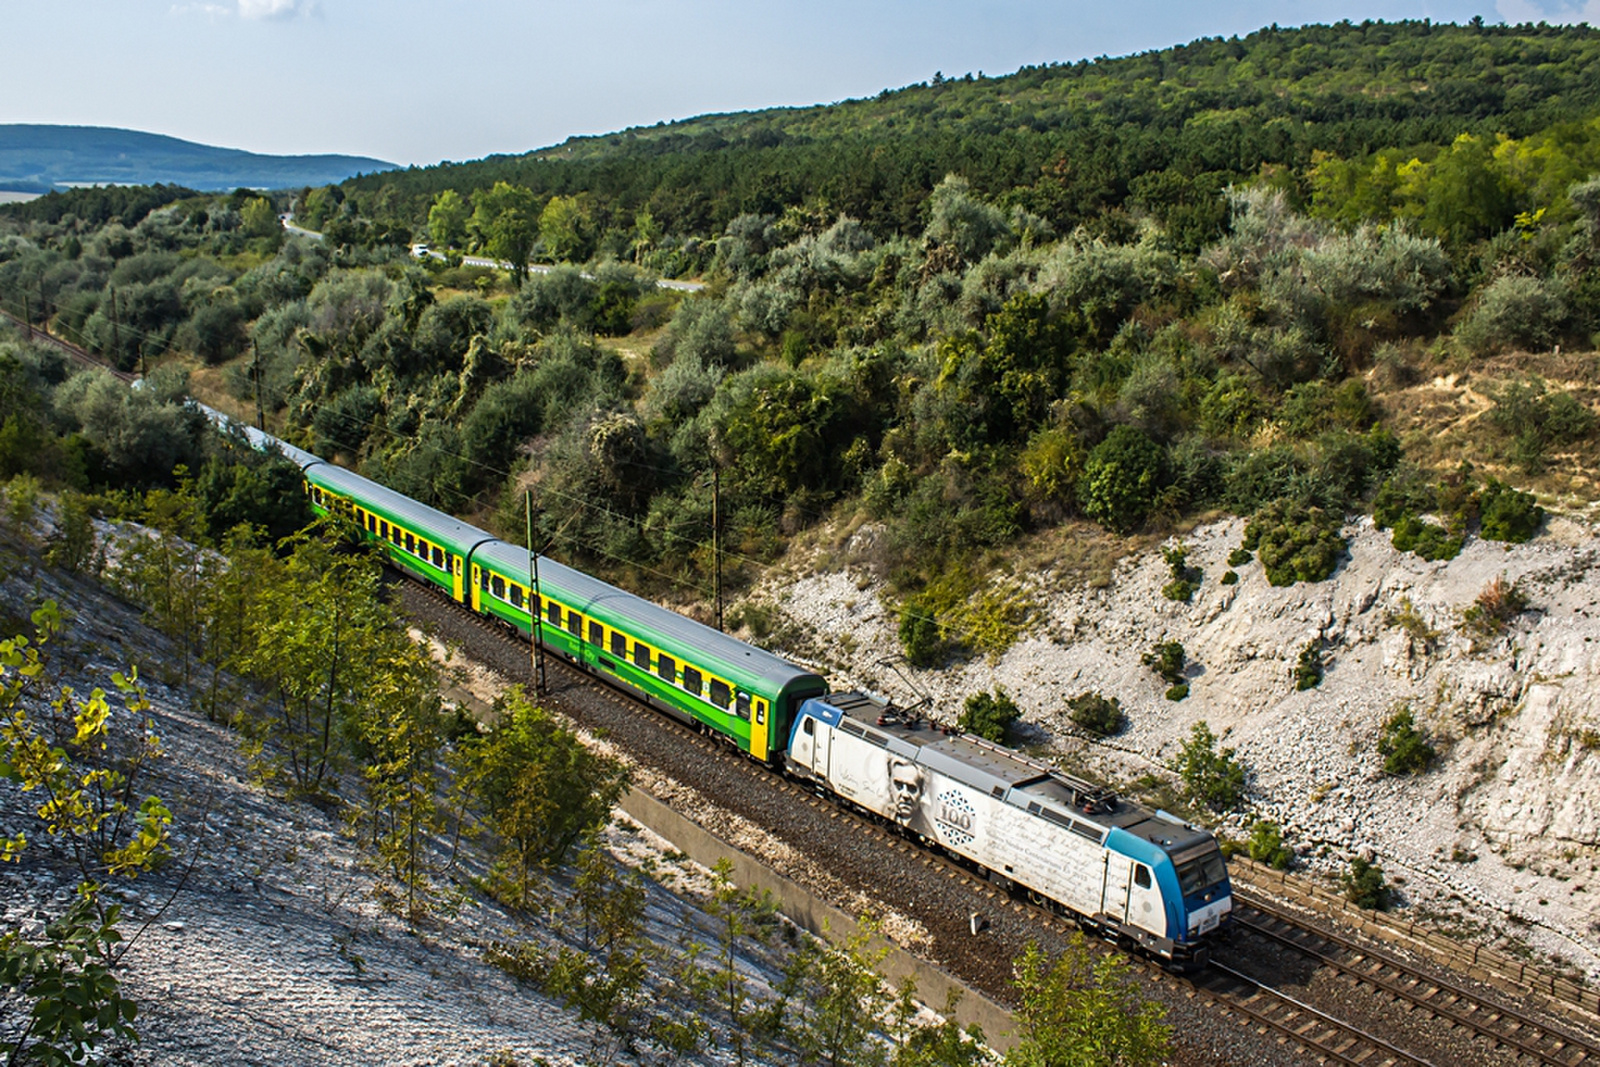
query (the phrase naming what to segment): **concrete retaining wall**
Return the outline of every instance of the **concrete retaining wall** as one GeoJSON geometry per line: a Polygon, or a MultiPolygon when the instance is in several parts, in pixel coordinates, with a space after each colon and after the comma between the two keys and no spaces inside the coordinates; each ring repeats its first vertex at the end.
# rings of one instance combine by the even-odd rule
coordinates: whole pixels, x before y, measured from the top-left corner
{"type": "MultiPolygon", "coordinates": [[[[838,944],[860,933],[857,919],[817,898],[810,892],[753,857],[743,853],[661,801],[637,789],[631,789],[619,805],[631,817],[663,837],[695,861],[709,868],[724,858],[732,864],[734,882],[742,887],[770,892],[780,911],[803,929],[838,944]]],[[[942,1007],[951,991],[959,990],[962,996],[954,1017],[964,1027],[975,1023],[983,1029],[988,1045],[1003,1052],[1014,1044],[1015,1019],[1007,1009],[879,936],[871,946],[888,950],[878,970],[896,986],[909,977],[915,981],[919,999],[937,1009],[942,1007]]]]}

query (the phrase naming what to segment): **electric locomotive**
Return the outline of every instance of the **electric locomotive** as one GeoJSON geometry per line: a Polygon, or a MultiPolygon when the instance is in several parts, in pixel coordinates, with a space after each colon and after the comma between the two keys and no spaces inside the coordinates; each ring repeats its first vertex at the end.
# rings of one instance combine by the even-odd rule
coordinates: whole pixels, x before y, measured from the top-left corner
{"type": "Polygon", "coordinates": [[[1229,923],[1233,901],[1225,862],[1214,836],[1169,814],[1122,801],[1114,792],[1070,776],[1025,755],[968,734],[947,734],[861,693],[843,693],[805,701],[795,722],[785,761],[791,773],[905,829],[908,833],[987,870],[992,881],[1071,915],[1091,931],[1184,968],[1205,964],[1211,943],[1229,923]]]}

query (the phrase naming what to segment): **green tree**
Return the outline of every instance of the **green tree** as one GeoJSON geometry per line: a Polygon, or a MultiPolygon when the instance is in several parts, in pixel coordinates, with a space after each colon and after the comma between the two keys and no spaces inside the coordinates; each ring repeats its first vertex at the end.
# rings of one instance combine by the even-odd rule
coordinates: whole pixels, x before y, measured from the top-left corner
{"type": "Polygon", "coordinates": [[[558,262],[585,262],[592,253],[592,218],[585,198],[581,196],[568,196],[556,195],[548,201],[539,216],[537,226],[547,256],[558,262]]]}
{"type": "Polygon", "coordinates": [[[1235,758],[1235,748],[1217,749],[1217,739],[1203,719],[1193,725],[1190,738],[1181,748],[1176,768],[1189,800],[1218,811],[1235,810],[1243,800],[1247,773],[1243,764],[1235,758]]]}
{"type": "Polygon", "coordinates": [[[1054,960],[1034,942],[1016,962],[1014,983],[1021,1003],[1017,1012],[1019,1040],[1003,1061],[1007,1067],[1070,1067],[1100,1065],[1123,1067],[1156,1067],[1170,1056],[1170,1032],[1163,1007],[1142,997],[1127,960],[1113,953],[1092,953],[1081,934],[1074,933],[1065,951],[1054,960]]]}
{"type": "MultiPolygon", "coordinates": [[[[157,866],[168,856],[172,813],[156,795],[140,795],[151,765],[163,752],[147,716],[133,732],[118,730],[106,693],[97,687],[85,698],[50,681],[44,649],[62,625],[58,608],[49,602],[33,614],[35,641],[20,636],[0,642],[0,775],[36,797],[33,808],[42,835],[64,847],[81,879],[74,899],[61,914],[49,918],[38,935],[17,928],[0,935],[0,987],[17,993],[26,1009],[17,1029],[0,1044],[7,1063],[34,1062],[64,1066],[88,1061],[108,1039],[136,1040],[137,1003],[123,996],[117,971],[131,945],[120,932],[121,907],[103,892],[111,878],[132,878],[157,866]]],[[[127,710],[138,720],[150,709],[135,674],[111,676],[127,710]]],[[[27,828],[13,822],[0,840],[0,861],[20,862],[29,843],[27,828]]]]}
{"type": "Polygon", "coordinates": [[[1010,727],[1020,718],[1020,712],[1013,700],[1002,690],[996,690],[993,694],[986,692],[972,694],[966,700],[958,724],[960,729],[999,744],[1004,744],[1010,727]]]}
{"type": "Polygon", "coordinates": [[[809,937],[791,957],[785,973],[800,1008],[788,1024],[788,1034],[801,1062],[826,1067],[883,1067],[887,1051],[877,1034],[880,1019],[893,1003],[893,997],[878,969],[886,950],[869,948],[878,924],[864,919],[860,931],[836,947],[809,937]]]}
{"type": "Polygon", "coordinates": [[[1387,775],[1408,775],[1420,773],[1428,768],[1436,757],[1436,752],[1423,733],[1416,727],[1413,713],[1409,707],[1402,707],[1384,721],[1381,727],[1377,746],[1379,754],[1384,758],[1383,769],[1387,775]]]}
{"type": "Polygon", "coordinates": [[[520,689],[513,689],[496,702],[495,724],[487,736],[469,741],[462,750],[462,785],[466,795],[477,801],[498,844],[496,876],[502,897],[515,906],[527,908],[532,898],[535,877],[561,864],[582,837],[605,823],[627,784],[627,771],[616,759],[596,753],[547,712],[531,704],[520,689]]]}
{"type": "Polygon", "coordinates": [[[534,195],[529,189],[498,180],[491,189],[477,194],[468,228],[479,248],[508,266],[519,279],[527,277],[529,256],[537,235],[537,222],[534,215],[534,195]]]}
{"type": "Polygon", "coordinates": [[[257,197],[246,201],[241,210],[242,229],[248,237],[273,237],[283,232],[276,212],[270,200],[264,197],[257,197]]]}
{"type": "Polygon", "coordinates": [[[438,194],[428,212],[428,228],[431,241],[441,249],[451,249],[460,247],[466,239],[470,211],[464,199],[453,189],[445,189],[438,194]]]}
{"type": "Polygon", "coordinates": [[[1340,877],[1345,891],[1346,898],[1359,907],[1371,910],[1384,911],[1388,910],[1392,894],[1381,867],[1357,855],[1352,861],[1350,869],[1340,877]]]}
{"type": "Polygon", "coordinates": [[[1117,698],[1107,698],[1097,692],[1086,691],[1068,701],[1071,721],[1094,736],[1108,737],[1118,732],[1123,726],[1123,713],[1117,698]]]}

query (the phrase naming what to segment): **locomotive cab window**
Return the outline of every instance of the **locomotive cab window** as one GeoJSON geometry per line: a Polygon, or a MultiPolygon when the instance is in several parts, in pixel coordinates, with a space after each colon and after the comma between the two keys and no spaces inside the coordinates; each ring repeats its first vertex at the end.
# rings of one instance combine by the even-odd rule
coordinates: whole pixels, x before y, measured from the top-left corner
{"type": "Polygon", "coordinates": [[[699,697],[702,691],[702,677],[699,671],[691,667],[684,666],[682,688],[699,697]]]}
{"type": "Polygon", "coordinates": [[[1152,883],[1151,873],[1148,867],[1142,864],[1135,864],[1134,869],[1134,879],[1135,883],[1139,888],[1148,889],[1151,887],[1152,883]]]}
{"type": "Polygon", "coordinates": [[[676,673],[676,662],[674,658],[662,653],[658,658],[657,672],[660,677],[669,683],[674,681],[676,673]]]}
{"type": "Polygon", "coordinates": [[[610,649],[612,654],[620,658],[626,658],[627,652],[627,637],[621,633],[616,631],[612,631],[610,641],[610,649]]]}
{"type": "Polygon", "coordinates": [[[720,708],[727,710],[732,700],[732,691],[728,684],[714,678],[710,683],[710,701],[720,708]]]}
{"type": "Polygon", "coordinates": [[[650,669],[650,651],[648,647],[642,643],[635,642],[633,653],[633,659],[635,664],[640,668],[646,670],[650,669]]]}

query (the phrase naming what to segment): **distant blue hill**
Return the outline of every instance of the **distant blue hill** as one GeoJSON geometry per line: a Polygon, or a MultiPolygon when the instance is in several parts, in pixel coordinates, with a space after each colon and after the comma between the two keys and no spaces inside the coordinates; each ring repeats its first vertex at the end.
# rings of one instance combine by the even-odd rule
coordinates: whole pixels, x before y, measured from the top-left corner
{"type": "Polygon", "coordinates": [[[81,184],[172,184],[203,191],[231,190],[236,188],[275,189],[336,183],[356,175],[396,169],[396,164],[365,157],[338,155],[273,156],[198,144],[166,136],[113,128],[51,125],[0,124],[0,189],[40,193],[81,184]]]}

